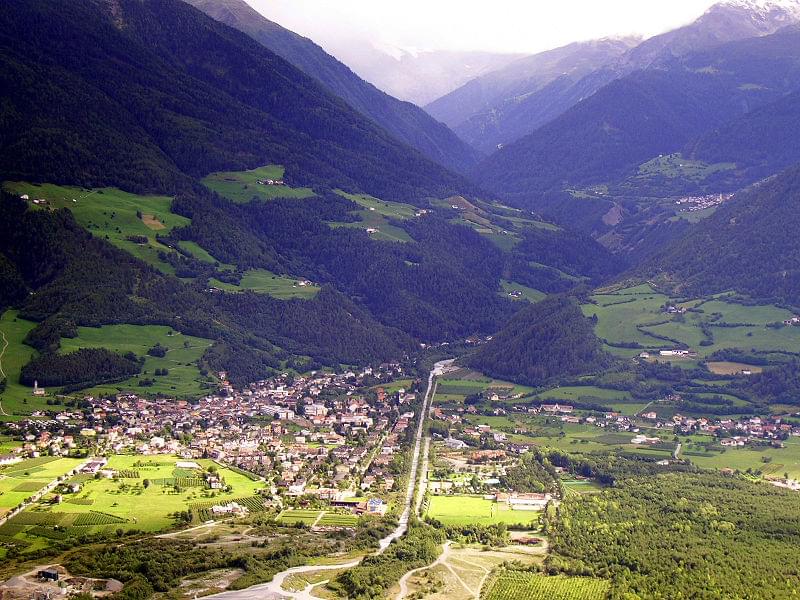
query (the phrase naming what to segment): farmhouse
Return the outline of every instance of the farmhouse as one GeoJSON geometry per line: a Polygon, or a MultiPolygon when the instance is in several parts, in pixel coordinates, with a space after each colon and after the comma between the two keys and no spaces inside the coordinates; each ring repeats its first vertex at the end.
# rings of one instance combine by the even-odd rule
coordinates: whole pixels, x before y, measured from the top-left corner
{"type": "Polygon", "coordinates": [[[242,506],[235,502],[231,502],[224,505],[216,505],[212,506],[211,511],[213,515],[243,515],[248,512],[246,507],[242,506]]]}
{"type": "Polygon", "coordinates": [[[543,404],[541,407],[542,411],[550,413],[573,413],[574,407],[570,405],[548,404],[543,404]]]}

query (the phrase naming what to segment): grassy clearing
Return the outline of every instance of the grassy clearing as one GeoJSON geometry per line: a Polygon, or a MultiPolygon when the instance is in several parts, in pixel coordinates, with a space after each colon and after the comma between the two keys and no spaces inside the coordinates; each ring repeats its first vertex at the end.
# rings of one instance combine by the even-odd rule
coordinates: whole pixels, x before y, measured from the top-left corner
{"type": "Polygon", "coordinates": [[[414,217],[418,209],[412,205],[394,202],[387,202],[366,194],[351,194],[337,189],[338,194],[360,205],[361,209],[354,212],[361,220],[351,223],[334,222],[329,224],[333,227],[354,227],[368,230],[372,238],[384,241],[407,242],[412,241],[407,232],[401,228],[391,224],[389,219],[402,221],[414,217]]]}
{"type": "Polygon", "coordinates": [[[585,577],[549,576],[532,572],[516,571],[501,571],[501,573],[488,582],[480,596],[486,600],[601,600],[607,597],[610,589],[610,582],[602,579],[585,577]]]}
{"type": "Polygon", "coordinates": [[[208,264],[219,265],[219,268],[223,270],[232,271],[236,269],[235,265],[225,264],[218,261],[207,251],[194,241],[185,241],[183,240],[178,242],[178,246],[183,250],[190,253],[195,259],[208,264]]]}
{"type": "Polygon", "coordinates": [[[201,180],[204,185],[224,197],[237,203],[245,203],[255,200],[270,200],[276,198],[307,198],[315,195],[310,188],[293,188],[286,186],[264,185],[256,183],[258,180],[273,179],[282,179],[284,175],[284,167],[279,165],[268,165],[263,167],[245,171],[219,172],[212,173],[201,180]]]}
{"type": "Polygon", "coordinates": [[[230,284],[211,278],[210,284],[225,291],[234,292],[247,290],[265,294],[281,299],[289,299],[293,298],[310,299],[315,297],[320,291],[320,287],[314,284],[306,285],[301,285],[298,279],[279,275],[265,269],[251,269],[244,273],[239,285],[230,284]]]}
{"type": "Polygon", "coordinates": [[[22,367],[37,355],[36,351],[22,342],[30,330],[35,327],[37,323],[18,318],[18,311],[8,310],[0,316],[0,353],[0,368],[2,372],[1,377],[6,376],[6,389],[0,396],[0,404],[2,408],[0,412],[0,420],[6,419],[8,415],[17,415],[28,414],[45,403],[42,399],[33,397],[31,389],[19,383],[19,378],[22,367]]]}
{"type": "Polygon", "coordinates": [[[156,240],[156,233],[165,234],[174,228],[187,225],[190,219],[171,213],[172,198],[167,196],[146,196],[127,193],[115,188],[87,189],[49,184],[32,184],[21,182],[6,182],[3,187],[12,193],[29,195],[31,200],[44,197],[52,208],[67,208],[72,211],[76,221],[96,236],[104,239],[166,273],[174,274],[174,268],[159,259],[158,252],[170,250],[156,240]],[[130,240],[130,236],[142,237],[147,241],[141,244],[130,240]]]}
{"type": "Polygon", "coordinates": [[[46,457],[50,460],[30,459],[0,469],[0,515],[15,507],[54,480],[66,474],[81,463],[81,459],[61,458],[54,458],[46,457]]]}
{"type": "Polygon", "coordinates": [[[513,524],[529,524],[533,522],[538,522],[539,511],[512,510],[508,505],[479,497],[475,496],[430,496],[427,516],[437,519],[445,525],[462,525],[473,524],[488,525],[500,523],[513,524]]]}
{"type": "Polygon", "coordinates": [[[501,280],[502,291],[498,292],[503,296],[509,297],[513,300],[527,300],[532,303],[536,303],[546,297],[545,293],[533,288],[511,281],[505,280],[501,280]]]}
{"type": "MultiPolygon", "coordinates": [[[[126,529],[136,528],[146,531],[159,531],[170,527],[173,523],[172,513],[189,510],[191,503],[208,501],[223,504],[231,500],[256,494],[262,484],[218,465],[218,474],[232,489],[227,492],[189,485],[177,492],[174,486],[177,457],[155,456],[116,455],[109,460],[107,468],[117,470],[137,470],[141,474],[139,479],[92,479],[82,481],[82,490],[73,497],[92,500],[92,504],[65,502],[59,505],[43,504],[40,508],[22,513],[36,518],[36,525],[47,525],[49,520],[58,519],[59,524],[92,529],[110,526],[126,529]],[[145,488],[145,479],[151,483],[145,488]]],[[[209,460],[196,460],[201,468],[205,469],[214,464],[209,460]]]]}
{"type": "Polygon", "coordinates": [[[162,393],[184,398],[201,395],[204,391],[203,378],[196,363],[212,342],[206,339],[180,334],[168,327],[151,325],[145,326],[127,325],[109,325],[97,328],[85,327],[78,327],[78,338],[62,338],[61,352],[66,353],[82,348],[105,348],[120,353],[131,352],[145,358],[142,373],[123,382],[96,387],[89,390],[94,393],[115,393],[121,389],[135,389],[143,393],[162,393]],[[166,355],[162,358],[147,355],[147,351],[158,343],[167,349],[166,355]],[[142,387],[137,384],[143,379],[150,379],[154,382],[152,386],[142,387]],[[165,376],[154,376],[155,369],[166,369],[170,372],[165,376]]]}
{"type": "Polygon", "coordinates": [[[714,174],[736,168],[736,163],[717,163],[711,164],[685,158],[680,153],[676,153],[657,157],[639,166],[637,178],[649,178],[660,176],[672,179],[679,178],[694,181],[701,181],[714,174]]]}

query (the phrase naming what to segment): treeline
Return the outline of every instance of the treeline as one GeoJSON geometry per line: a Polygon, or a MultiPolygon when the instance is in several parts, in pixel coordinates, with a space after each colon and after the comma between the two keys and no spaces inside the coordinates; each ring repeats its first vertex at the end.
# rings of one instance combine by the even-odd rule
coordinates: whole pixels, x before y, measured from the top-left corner
{"type": "Polygon", "coordinates": [[[575,495],[567,497],[555,512],[548,515],[547,527],[552,553],[545,563],[547,572],[603,577],[612,580],[610,599],[699,597],[764,599],[793,598],[800,587],[800,574],[796,567],[796,550],[800,541],[800,511],[794,492],[730,476],[708,473],[669,473],[625,480],[599,495],[575,495]]]}
{"type": "Polygon", "coordinates": [[[546,455],[537,448],[531,452],[524,454],[518,464],[507,469],[505,473],[500,476],[500,484],[503,488],[521,492],[549,493],[561,494],[560,480],[555,471],[554,466],[546,455]]]}
{"type": "Polygon", "coordinates": [[[67,354],[47,353],[36,357],[22,368],[20,378],[22,384],[31,386],[36,381],[43,386],[63,386],[73,384],[80,384],[85,387],[112,380],[125,379],[141,372],[141,362],[131,353],[123,356],[102,348],[84,348],[67,354]]]}
{"type": "Polygon", "coordinates": [[[492,376],[534,386],[539,386],[554,378],[594,373],[611,366],[614,360],[602,350],[599,340],[595,336],[591,320],[584,317],[576,301],[570,297],[554,296],[523,309],[513,317],[507,326],[464,361],[470,366],[492,376]]]}

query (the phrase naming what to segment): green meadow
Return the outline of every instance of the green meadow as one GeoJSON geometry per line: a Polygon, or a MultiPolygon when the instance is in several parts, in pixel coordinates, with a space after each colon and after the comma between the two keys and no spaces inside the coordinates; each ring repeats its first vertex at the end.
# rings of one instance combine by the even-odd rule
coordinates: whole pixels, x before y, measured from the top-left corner
{"type": "Polygon", "coordinates": [[[25,460],[16,464],[0,467],[0,516],[12,509],[56,479],[65,475],[81,463],[82,459],[66,458],[44,457],[25,460]]]}
{"type": "Polygon", "coordinates": [[[279,275],[265,269],[251,269],[244,273],[238,286],[211,278],[210,283],[215,287],[229,292],[250,291],[266,294],[281,299],[290,299],[294,298],[309,299],[313,298],[320,292],[320,287],[316,285],[300,285],[299,280],[295,278],[279,275]]]}
{"type": "MultiPolygon", "coordinates": [[[[787,473],[791,479],[800,479],[800,441],[796,438],[792,437],[784,441],[785,448],[747,446],[734,448],[726,448],[722,451],[706,451],[694,448],[685,442],[682,457],[690,460],[699,467],[717,469],[728,468],[743,471],[760,471],[767,476],[783,477],[787,473]]],[[[710,442],[714,441],[710,436],[695,436],[690,440],[704,442],[710,442]]]]}
{"type": "Polygon", "coordinates": [[[358,221],[350,223],[336,222],[329,223],[333,227],[352,227],[371,230],[376,230],[370,234],[373,239],[386,241],[409,242],[411,238],[405,230],[390,223],[390,219],[402,221],[414,217],[418,209],[412,205],[396,202],[387,202],[366,194],[355,194],[347,193],[341,190],[335,192],[358,204],[361,208],[353,212],[359,217],[358,221]]]}
{"type": "Polygon", "coordinates": [[[284,178],[284,167],[280,165],[268,165],[256,169],[244,171],[218,172],[212,173],[201,180],[204,185],[224,197],[236,203],[245,203],[255,200],[269,200],[277,198],[296,198],[300,199],[315,196],[311,188],[293,188],[286,186],[267,185],[257,184],[258,180],[271,179],[275,180],[284,178]]]}
{"type": "Polygon", "coordinates": [[[130,253],[166,273],[175,274],[172,267],[158,258],[158,251],[170,251],[156,240],[156,234],[166,234],[174,228],[187,225],[190,220],[171,212],[172,198],[167,196],[151,196],[131,194],[114,188],[87,189],[49,184],[33,184],[21,182],[6,182],[3,187],[12,193],[29,195],[31,200],[41,198],[46,199],[52,208],[69,208],[75,217],[76,221],[95,235],[130,253]],[[129,240],[130,236],[146,238],[145,244],[129,240]]]}
{"type": "Polygon", "coordinates": [[[23,341],[30,330],[35,327],[36,323],[19,318],[17,310],[9,310],[0,315],[0,379],[5,378],[6,382],[6,390],[0,394],[0,421],[11,415],[28,414],[45,403],[42,399],[33,397],[31,388],[21,385],[19,379],[22,367],[38,354],[33,348],[24,344],[23,341]]]}
{"type": "Polygon", "coordinates": [[[136,529],[153,532],[170,528],[174,523],[173,513],[190,510],[208,505],[222,504],[239,499],[250,499],[262,488],[263,484],[219,465],[215,465],[218,474],[231,489],[227,491],[209,489],[203,479],[202,472],[214,463],[206,459],[194,460],[202,469],[177,469],[176,462],[183,460],[172,456],[157,455],[153,456],[117,455],[111,457],[105,468],[119,473],[118,479],[76,477],[82,488],[76,493],[66,493],[61,504],[42,503],[25,511],[10,522],[47,528],[58,525],[69,535],[112,529],[136,529]]]}
{"type": "Polygon", "coordinates": [[[501,523],[512,524],[529,524],[533,522],[538,522],[539,511],[512,510],[507,504],[499,503],[476,496],[431,496],[428,503],[427,516],[438,520],[445,525],[467,525],[471,524],[488,525],[501,523]]]}
{"type": "Polygon", "coordinates": [[[501,284],[502,290],[499,292],[501,296],[509,297],[513,300],[527,300],[532,303],[535,303],[543,299],[546,295],[545,293],[533,288],[508,280],[501,280],[501,284]]]}
{"type": "MultiPolygon", "coordinates": [[[[701,360],[719,350],[738,349],[747,352],[800,352],[800,327],[771,327],[793,316],[793,312],[771,305],[745,305],[726,300],[726,295],[690,300],[671,299],[645,284],[634,287],[606,293],[598,293],[591,297],[592,303],[582,305],[585,316],[597,316],[596,335],[607,342],[606,349],[621,357],[633,357],[644,349],[651,351],[683,345],[697,351],[701,360]],[[689,309],[681,314],[670,314],[663,311],[663,305],[672,303],[689,309]],[[638,343],[642,348],[622,348],[617,345],[638,343]]],[[[675,366],[693,368],[698,364],[694,361],[680,359],[672,361],[675,366]]]]}
{"type": "Polygon", "coordinates": [[[131,352],[145,359],[141,374],[122,382],[95,387],[87,391],[95,394],[106,393],[115,393],[121,390],[133,390],[146,394],[160,393],[182,397],[200,396],[205,390],[202,385],[203,378],[196,363],[212,342],[206,339],[181,334],[168,327],[151,325],[146,326],[125,324],[97,327],[79,327],[77,338],[62,338],[60,352],[67,353],[82,348],[104,348],[121,353],[131,352]],[[164,357],[148,356],[147,351],[158,343],[167,349],[164,357]],[[145,379],[153,380],[153,386],[139,387],[138,382],[145,379]],[[155,369],[168,369],[168,374],[164,376],[154,376],[155,369]]]}

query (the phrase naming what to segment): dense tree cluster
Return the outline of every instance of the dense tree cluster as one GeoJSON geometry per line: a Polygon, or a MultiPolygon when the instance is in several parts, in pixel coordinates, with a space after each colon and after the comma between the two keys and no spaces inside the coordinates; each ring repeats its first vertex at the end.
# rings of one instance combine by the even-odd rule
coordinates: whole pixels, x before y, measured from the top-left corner
{"type": "Polygon", "coordinates": [[[44,386],[63,386],[73,384],[80,384],[86,387],[103,382],[128,378],[140,372],[141,364],[134,355],[123,356],[105,349],[84,348],[67,354],[46,353],[35,358],[21,369],[20,383],[32,386],[35,380],[44,386]]]}
{"type": "Polygon", "coordinates": [[[596,372],[611,365],[613,361],[602,349],[599,341],[595,336],[592,322],[584,317],[574,298],[559,296],[552,296],[536,304],[526,307],[512,318],[507,326],[466,360],[469,365],[489,375],[532,385],[541,385],[556,377],[565,377],[596,372]]]}
{"type": "Polygon", "coordinates": [[[548,571],[608,578],[613,582],[609,598],[616,600],[627,598],[742,598],[763,599],[794,598],[800,583],[795,557],[800,538],[800,513],[794,492],[734,477],[708,473],[686,474],[669,473],[648,477],[627,479],[601,494],[568,496],[548,521],[548,533],[553,554],[545,562],[548,571]]]}

